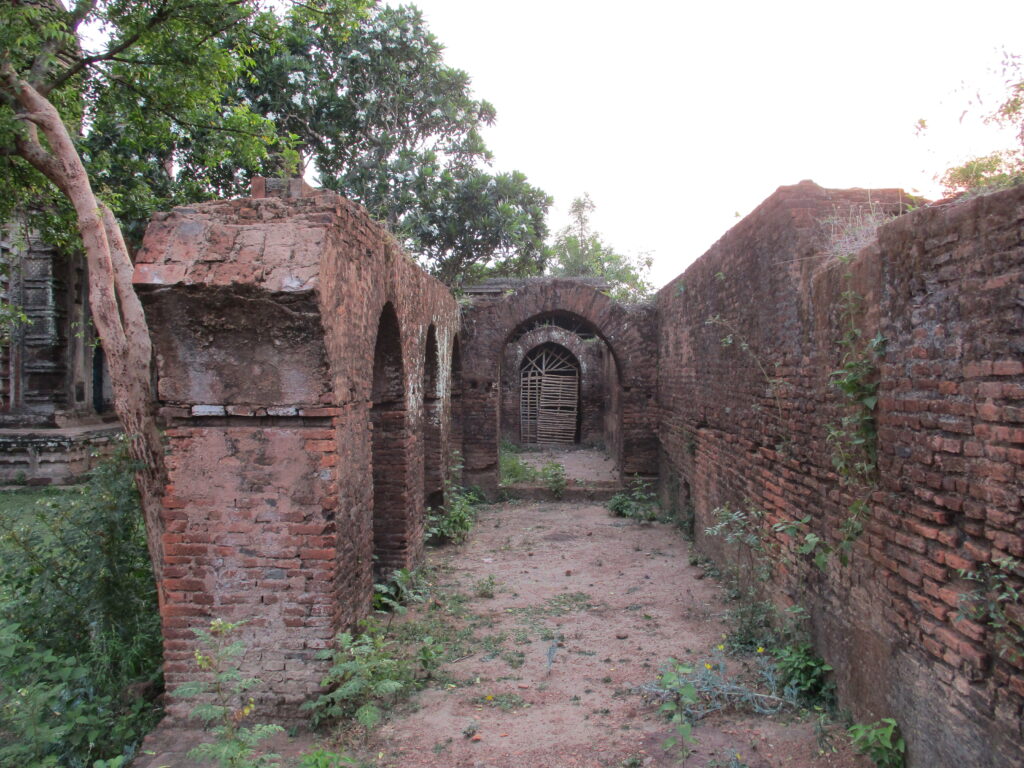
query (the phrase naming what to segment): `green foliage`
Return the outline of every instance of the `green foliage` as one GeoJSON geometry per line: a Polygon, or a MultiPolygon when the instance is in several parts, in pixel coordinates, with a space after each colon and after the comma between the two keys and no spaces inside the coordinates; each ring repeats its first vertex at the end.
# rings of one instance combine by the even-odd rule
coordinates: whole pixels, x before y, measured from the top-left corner
{"type": "Polygon", "coordinates": [[[824,705],[831,704],[834,694],[834,683],[828,679],[828,674],[833,668],[814,652],[813,647],[808,642],[784,647],[774,652],[775,665],[779,673],[780,682],[788,689],[793,689],[805,705],[824,705]]]}
{"type": "Polygon", "coordinates": [[[116,456],[98,466],[84,486],[70,490],[0,493],[0,763],[33,768],[50,764],[75,765],[120,754],[130,757],[159,714],[152,699],[159,690],[162,648],[155,590],[130,461],[123,445],[116,456]]]}
{"type": "Polygon", "coordinates": [[[649,255],[630,257],[617,253],[603,241],[600,235],[591,231],[590,217],[596,207],[589,196],[585,194],[574,200],[570,208],[571,223],[558,233],[553,246],[549,274],[557,276],[570,276],[603,278],[610,286],[609,295],[618,301],[629,302],[647,301],[654,291],[648,275],[653,261],[649,255]]]}
{"type": "Polygon", "coordinates": [[[839,368],[830,373],[830,385],[841,393],[850,410],[839,423],[827,425],[827,439],[832,449],[832,463],[844,484],[867,484],[873,481],[877,466],[877,428],[875,414],[878,401],[878,365],[885,352],[886,341],[880,333],[865,341],[857,320],[863,300],[855,291],[846,290],[840,298],[840,315],[846,330],[840,342],[843,353],[839,368]]]}
{"type": "MultiPolygon", "coordinates": [[[[1016,146],[971,159],[961,165],[946,170],[940,180],[947,195],[975,194],[988,192],[1024,183],[1024,66],[1021,55],[1003,50],[1002,75],[1005,92],[1002,100],[995,109],[984,116],[985,123],[1012,128],[1016,131],[1016,146]]],[[[924,128],[924,121],[920,121],[919,125],[924,128]]]]}
{"type": "Polygon", "coordinates": [[[705,529],[705,534],[709,536],[722,537],[729,543],[741,543],[756,551],[763,551],[765,547],[762,540],[760,528],[760,522],[764,516],[764,511],[752,506],[747,511],[739,509],[733,510],[728,502],[714,509],[712,513],[716,521],[715,525],[705,529]]]}
{"type": "Polygon", "coordinates": [[[668,719],[675,733],[663,742],[662,746],[666,751],[677,750],[682,760],[690,754],[690,746],[698,741],[692,735],[693,722],[692,709],[699,701],[695,685],[689,679],[693,672],[693,668],[680,663],[671,657],[663,668],[657,684],[663,693],[659,712],[668,719]]]}
{"type": "Polygon", "coordinates": [[[905,755],[905,743],[896,720],[892,718],[885,718],[870,724],[855,724],[848,729],[852,745],[858,752],[871,758],[877,768],[903,768],[905,755]]]}
{"type": "Polygon", "coordinates": [[[975,582],[978,586],[960,596],[958,620],[968,619],[979,622],[990,630],[997,645],[999,655],[1013,663],[1019,662],[1024,655],[1024,628],[1019,619],[1015,620],[1008,615],[1008,610],[1019,612],[1024,600],[1024,589],[1021,585],[1021,578],[1024,574],[1024,563],[1013,558],[1007,557],[981,564],[975,571],[959,570],[960,577],[975,582]]]}
{"type": "Polygon", "coordinates": [[[331,659],[332,665],[321,682],[321,686],[331,690],[316,699],[305,703],[302,708],[312,712],[313,727],[328,719],[353,718],[368,730],[382,721],[384,710],[412,691],[414,683],[414,672],[411,663],[398,653],[393,640],[388,639],[383,629],[374,622],[364,621],[361,625],[365,631],[358,634],[342,632],[335,639],[335,649],[318,652],[318,658],[331,659]]]}
{"type": "Polygon", "coordinates": [[[609,501],[607,507],[614,516],[645,522],[651,522],[659,519],[661,512],[656,495],[649,483],[637,477],[631,483],[629,490],[615,494],[609,501]]]}
{"type": "Polygon", "coordinates": [[[343,768],[346,766],[357,766],[358,762],[350,757],[322,748],[317,748],[300,756],[299,762],[297,768],[343,768]]]}
{"type": "Polygon", "coordinates": [[[538,471],[520,458],[514,453],[503,448],[499,453],[499,471],[501,484],[505,486],[535,481],[538,477],[538,471]]]}
{"type": "Polygon", "coordinates": [[[466,540],[476,520],[476,506],[481,502],[481,496],[476,492],[454,484],[448,484],[445,496],[446,502],[441,510],[428,510],[426,525],[426,540],[431,544],[450,543],[460,544],[466,540]]]}
{"type": "Polygon", "coordinates": [[[380,612],[404,613],[407,605],[424,603],[429,594],[429,585],[423,570],[396,569],[390,573],[385,581],[374,584],[373,609],[380,612]]]}
{"type": "Polygon", "coordinates": [[[492,174],[483,168],[492,159],[480,131],[495,122],[496,112],[490,103],[472,98],[469,75],[444,63],[443,46],[427,28],[420,10],[412,6],[390,7],[374,5],[355,27],[344,14],[340,24],[298,5],[288,12],[279,30],[280,46],[256,50],[253,78],[239,81],[240,90],[259,114],[276,117],[280,131],[297,136],[304,163],[312,160],[323,185],[363,204],[375,218],[385,222],[430,271],[450,285],[488,273],[523,276],[540,273],[544,263],[545,214],[552,200],[517,172],[492,174]]]}
{"type": "Polygon", "coordinates": [[[761,652],[777,643],[779,636],[773,625],[777,616],[775,606],[770,601],[758,600],[753,590],[740,593],[734,604],[726,611],[725,618],[729,630],[724,639],[725,650],[731,654],[757,652],[761,652]]]}
{"type": "Polygon", "coordinates": [[[539,474],[542,482],[555,499],[561,498],[567,486],[567,479],[565,469],[563,465],[553,460],[546,463],[542,466],[539,474]]]}
{"type": "Polygon", "coordinates": [[[796,700],[792,691],[783,691],[772,664],[766,659],[760,658],[758,687],[752,687],[730,676],[724,659],[719,655],[697,666],[686,665],[672,658],[663,666],[658,681],[641,686],[640,690],[648,700],[660,702],[659,710],[668,718],[676,733],[663,744],[666,750],[676,748],[681,750],[681,757],[685,758],[689,751],[688,745],[696,742],[692,735],[692,724],[717,711],[747,712],[769,715],[796,708],[796,700]]]}
{"type": "Polygon", "coordinates": [[[497,587],[497,581],[493,575],[489,575],[485,578],[478,580],[474,586],[474,594],[478,597],[488,599],[494,599],[497,587]]]}
{"type": "Polygon", "coordinates": [[[87,131],[70,130],[97,194],[109,203],[124,223],[129,244],[141,236],[141,226],[154,209],[240,190],[244,175],[260,168],[272,146],[284,153],[286,145],[278,141],[273,121],[255,113],[228,88],[252,66],[251,51],[272,45],[273,14],[260,11],[252,0],[169,0],[160,4],[102,1],[76,4],[67,12],[59,3],[5,4],[0,8],[0,67],[9,66],[11,76],[0,83],[0,169],[0,220],[6,220],[15,204],[35,213],[32,223],[51,244],[64,247],[78,243],[71,207],[54,204],[61,194],[14,152],[16,140],[27,135],[25,123],[18,120],[14,97],[16,77],[30,83],[58,109],[68,126],[86,126],[87,131]],[[84,28],[103,32],[78,39],[84,28]]]}
{"type": "Polygon", "coordinates": [[[231,638],[242,624],[213,619],[208,630],[192,629],[201,644],[194,657],[197,669],[202,677],[180,686],[172,692],[179,698],[201,698],[200,702],[190,711],[190,717],[200,720],[215,736],[214,742],[200,744],[189,751],[188,756],[193,760],[213,762],[220,768],[272,768],[279,765],[277,754],[260,754],[259,744],[283,730],[280,726],[267,724],[242,725],[254,714],[254,699],[247,694],[261,684],[260,679],[243,677],[237,664],[245,653],[244,643],[231,638]]]}

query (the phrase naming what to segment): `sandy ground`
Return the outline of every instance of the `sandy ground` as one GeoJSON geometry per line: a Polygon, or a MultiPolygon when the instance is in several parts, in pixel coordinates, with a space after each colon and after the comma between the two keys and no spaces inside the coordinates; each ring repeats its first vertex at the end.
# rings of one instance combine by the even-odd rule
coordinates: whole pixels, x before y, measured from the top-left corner
{"type": "Polygon", "coordinates": [[[525,463],[539,470],[548,462],[553,461],[562,464],[566,471],[566,475],[579,483],[617,483],[618,473],[614,461],[600,449],[572,448],[545,448],[537,451],[525,451],[517,455],[525,463]]]}
{"type": "MultiPolygon", "coordinates": [[[[432,551],[428,559],[436,582],[430,604],[409,611],[398,624],[442,617],[454,629],[473,636],[438,673],[438,681],[391,711],[388,721],[369,735],[328,736],[328,743],[359,757],[367,765],[401,768],[540,768],[668,766],[750,768],[812,767],[861,768],[871,764],[851,754],[839,727],[831,731],[839,753],[820,753],[812,716],[790,714],[767,717],[715,714],[699,722],[693,730],[698,742],[685,760],[661,747],[671,731],[659,712],[637,692],[638,686],[656,680],[660,667],[670,656],[694,666],[721,661],[737,672],[753,660],[725,658],[714,651],[726,631],[721,587],[688,562],[688,545],[675,529],[665,524],[642,524],[611,517],[603,506],[584,503],[511,502],[483,507],[469,543],[432,551]],[[494,597],[479,596],[490,578],[494,597]]],[[[190,737],[169,732],[150,741],[156,757],[136,765],[187,768],[179,753],[190,737]],[[161,737],[177,751],[160,753],[161,737]]],[[[275,744],[281,754],[294,755],[314,742],[309,735],[275,744]]]]}

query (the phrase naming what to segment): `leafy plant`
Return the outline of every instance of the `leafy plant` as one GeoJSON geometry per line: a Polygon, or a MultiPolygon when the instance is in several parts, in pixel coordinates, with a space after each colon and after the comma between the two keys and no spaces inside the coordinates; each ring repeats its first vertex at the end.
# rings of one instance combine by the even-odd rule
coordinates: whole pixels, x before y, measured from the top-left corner
{"type": "Polygon", "coordinates": [[[243,642],[230,639],[242,624],[213,619],[208,630],[192,629],[200,641],[201,648],[194,653],[198,670],[204,674],[204,679],[195,680],[178,687],[172,694],[181,698],[203,698],[190,712],[190,717],[198,719],[215,735],[215,742],[200,744],[188,752],[190,759],[215,762],[220,768],[270,768],[277,765],[278,754],[259,754],[257,745],[284,729],[277,725],[267,724],[242,725],[251,716],[255,708],[254,698],[247,694],[262,683],[259,679],[243,677],[237,663],[246,652],[243,642]]]}
{"type": "Polygon", "coordinates": [[[394,642],[388,639],[382,628],[372,621],[361,622],[364,632],[357,634],[342,632],[335,639],[335,649],[318,652],[317,658],[331,659],[332,665],[321,682],[321,686],[331,689],[316,699],[305,703],[302,708],[311,711],[314,728],[327,719],[354,718],[367,729],[374,727],[383,718],[383,709],[394,704],[398,699],[412,690],[414,676],[411,664],[396,652],[394,642]]]}
{"type": "Polygon", "coordinates": [[[977,583],[978,587],[961,595],[957,620],[969,619],[979,622],[991,630],[996,641],[999,655],[1015,663],[1024,656],[1024,627],[1008,615],[1007,609],[1018,610],[1024,601],[1024,589],[1015,578],[1024,563],[1011,557],[1006,557],[982,564],[974,571],[958,570],[960,577],[977,583]]]}
{"type": "Polygon", "coordinates": [[[539,474],[537,470],[525,462],[517,454],[502,449],[499,454],[499,471],[501,484],[506,486],[521,483],[532,482],[538,479],[539,474]]]}
{"type": "Polygon", "coordinates": [[[714,509],[712,513],[717,523],[705,529],[705,534],[709,536],[720,536],[730,543],[739,542],[758,552],[765,550],[760,531],[760,522],[764,515],[764,511],[752,506],[748,511],[738,509],[734,511],[728,502],[714,509]]]}
{"type": "Polygon", "coordinates": [[[161,687],[162,646],[155,588],[133,476],[134,467],[123,442],[114,456],[100,464],[80,488],[0,493],[0,764],[31,768],[47,765],[86,765],[100,758],[132,757],[142,737],[160,717],[154,700],[161,687]]]}
{"type": "Polygon", "coordinates": [[[830,385],[841,392],[851,410],[836,424],[827,425],[827,439],[832,448],[832,463],[845,484],[868,483],[873,480],[877,464],[877,427],[874,413],[878,402],[878,364],[885,353],[886,340],[880,333],[865,342],[862,338],[863,332],[855,321],[863,298],[854,291],[848,289],[840,297],[841,316],[847,328],[839,344],[844,351],[839,368],[830,373],[830,385]]]}
{"type": "Polygon", "coordinates": [[[543,465],[540,471],[540,478],[545,486],[555,499],[561,499],[567,485],[567,479],[565,469],[563,465],[555,461],[549,461],[543,465]]]}
{"type": "Polygon", "coordinates": [[[673,724],[676,733],[662,745],[667,749],[679,748],[684,759],[688,753],[690,744],[695,743],[692,733],[693,723],[715,712],[724,711],[749,712],[768,715],[797,707],[794,693],[782,689],[773,665],[762,657],[759,664],[760,684],[765,690],[758,690],[730,677],[724,659],[719,655],[697,667],[684,664],[672,658],[663,666],[658,681],[640,686],[640,691],[648,700],[660,703],[659,709],[673,724]]]}
{"type": "Polygon", "coordinates": [[[663,742],[662,746],[665,751],[678,750],[681,759],[685,759],[690,753],[690,745],[698,741],[692,736],[693,722],[691,715],[692,707],[699,703],[696,688],[688,679],[693,672],[692,668],[670,658],[665,665],[658,680],[658,686],[663,695],[659,710],[669,721],[675,732],[663,742]]]}
{"type": "Polygon", "coordinates": [[[385,581],[374,584],[373,609],[380,612],[403,613],[408,605],[423,603],[429,594],[429,585],[422,569],[396,569],[389,575],[385,581]]]}
{"type": "Polygon", "coordinates": [[[425,540],[430,543],[463,543],[467,538],[476,520],[476,507],[482,499],[482,495],[471,489],[464,488],[452,479],[460,475],[462,467],[461,457],[458,452],[453,452],[445,484],[445,491],[444,495],[446,502],[440,510],[428,509],[425,528],[425,540]]]}
{"type": "Polygon", "coordinates": [[[357,766],[358,762],[350,757],[322,748],[317,748],[301,755],[299,761],[297,768],[343,768],[346,766],[357,766]]]}
{"type": "Polygon", "coordinates": [[[660,510],[656,495],[648,482],[635,477],[628,490],[615,494],[609,501],[607,505],[613,515],[643,522],[652,522],[660,518],[660,510]]]}
{"type": "Polygon", "coordinates": [[[803,703],[810,705],[830,704],[833,698],[834,683],[828,679],[828,674],[833,668],[814,652],[813,646],[808,642],[784,647],[774,652],[775,665],[779,673],[780,681],[785,687],[795,691],[803,703]]]}
{"type": "Polygon", "coordinates": [[[901,735],[897,721],[892,718],[884,718],[869,724],[855,724],[848,729],[852,745],[858,752],[871,758],[877,768],[903,768],[905,755],[905,741],[901,735]]]}
{"type": "Polygon", "coordinates": [[[497,586],[497,581],[493,575],[489,575],[482,579],[478,580],[474,586],[474,594],[478,597],[487,599],[494,598],[497,586]]]}

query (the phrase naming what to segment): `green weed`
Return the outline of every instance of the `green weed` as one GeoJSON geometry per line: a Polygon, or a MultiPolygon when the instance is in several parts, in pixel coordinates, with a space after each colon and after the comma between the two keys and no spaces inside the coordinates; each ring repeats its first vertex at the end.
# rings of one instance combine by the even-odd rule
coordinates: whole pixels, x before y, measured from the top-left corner
{"type": "Polygon", "coordinates": [[[876,768],[900,768],[904,767],[905,751],[905,743],[896,720],[892,718],[884,718],[871,724],[855,724],[848,729],[852,745],[859,753],[867,755],[875,764],[876,768]]]}
{"type": "Polygon", "coordinates": [[[545,486],[555,499],[561,499],[567,486],[567,479],[565,469],[563,465],[554,461],[549,461],[543,465],[540,471],[540,478],[545,486]]]}
{"type": "Polygon", "coordinates": [[[262,683],[259,679],[242,677],[237,663],[246,651],[241,641],[234,641],[230,638],[242,624],[215,619],[211,623],[208,631],[197,629],[192,630],[199,639],[201,648],[195,652],[196,666],[206,678],[186,683],[172,693],[179,698],[204,698],[191,712],[189,716],[200,720],[215,735],[215,742],[197,745],[187,755],[194,760],[215,762],[221,768],[271,768],[279,765],[277,754],[259,754],[258,744],[285,729],[277,725],[266,724],[242,725],[251,717],[255,707],[253,698],[247,694],[262,683]]]}

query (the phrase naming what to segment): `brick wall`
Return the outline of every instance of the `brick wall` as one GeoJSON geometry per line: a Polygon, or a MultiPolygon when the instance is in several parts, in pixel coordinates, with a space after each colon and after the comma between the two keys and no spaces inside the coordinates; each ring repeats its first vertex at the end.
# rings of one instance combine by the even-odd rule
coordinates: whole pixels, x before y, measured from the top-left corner
{"type": "Polygon", "coordinates": [[[756,527],[769,552],[761,590],[781,606],[797,603],[807,608],[819,650],[835,666],[840,696],[862,722],[894,715],[908,736],[910,765],[1019,765],[1024,661],[1001,652],[998,636],[976,622],[956,619],[960,594],[974,587],[957,573],[997,558],[1024,555],[1021,489],[1024,478],[1024,365],[1024,189],[908,213],[881,228],[877,241],[844,264],[823,254],[831,217],[902,207],[898,191],[827,190],[805,182],[781,188],[658,295],[661,476],[664,495],[693,508],[698,548],[724,562],[751,566],[752,554],[703,534],[721,505],[765,512],[756,527]],[[851,318],[865,339],[881,332],[888,350],[878,369],[878,473],[867,483],[843,483],[834,468],[827,428],[852,412],[828,381],[841,360],[849,291],[860,297],[851,318]],[[811,515],[808,531],[837,548],[852,502],[868,499],[864,532],[852,545],[847,566],[834,555],[823,571],[796,550],[803,538],[774,532],[770,525],[811,515]]]}
{"type": "Polygon", "coordinates": [[[425,491],[439,483],[437,462],[448,452],[452,351],[459,316],[449,291],[421,271],[361,208],[332,194],[286,184],[272,197],[213,202],[158,215],[151,224],[137,262],[135,281],[146,308],[157,358],[158,392],[167,429],[169,483],[164,504],[167,603],[164,608],[165,672],[169,689],[192,676],[193,632],[214,617],[246,622],[242,637],[248,647],[242,670],[264,678],[263,710],[283,720],[297,716],[297,706],[316,691],[325,666],[312,658],[333,636],[369,610],[375,554],[386,567],[412,566],[421,553],[425,491]],[[425,372],[427,341],[432,328],[436,370],[425,372]],[[378,371],[393,379],[386,393],[373,385],[378,371]],[[433,453],[432,477],[425,481],[424,445],[433,453]],[[390,327],[388,343],[378,343],[378,330],[390,327]],[[390,424],[373,437],[371,422],[390,424]]]}

